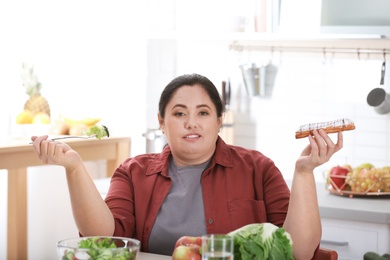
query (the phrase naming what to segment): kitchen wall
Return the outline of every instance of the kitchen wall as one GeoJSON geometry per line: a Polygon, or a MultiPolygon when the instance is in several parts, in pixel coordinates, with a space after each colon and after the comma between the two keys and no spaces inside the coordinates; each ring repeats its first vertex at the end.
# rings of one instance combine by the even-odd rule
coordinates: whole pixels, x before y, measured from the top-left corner
{"type": "Polygon", "coordinates": [[[3,127],[0,128],[0,140],[9,135],[20,135],[14,124],[16,115],[22,111],[24,103],[28,99],[20,77],[22,62],[34,66],[34,71],[42,85],[42,93],[51,106],[51,114],[53,122],[63,116],[72,118],[93,117],[102,117],[101,123],[107,125],[113,135],[140,136],[134,139],[135,151],[141,153],[135,148],[144,146],[142,134],[145,130],[145,110],[146,52],[146,19],[144,15],[147,5],[142,1],[118,1],[108,4],[104,1],[69,1],[65,2],[57,1],[38,0],[30,1],[0,2],[0,27],[4,40],[0,48],[0,62],[2,93],[0,97],[0,118],[3,127]]]}
{"type": "MultiPolygon", "coordinates": [[[[357,130],[344,133],[344,148],[333,157],[331,161],[316,169],[316,177],[318,181],[324,181],[322,174],[333,165],[346,163],[356,167],[359,163],[370,162],[379,167],[389,165],[390,161],[388,130],[390,126],[389,115],[378,115],[366,102],[367,93],[375,87],[379,87],[383,57],[355,53],[347,57],[333,53],[317,53],[259,52],[247,50],[233,51],[228,47],[233,40],[223,34],[242,30],[251,33],[255,29],[249,25],[253,22],[253,4],[264,1],[247,1],[239,5],[237,1],[222,2],[218,1],[204,9],[201,1],[194,5],[192,1],[186,0],[171,6],[171,13],[175,13],[175,26],[166,26],[164,30],[177,32],[171,43],[157,44],[165,39],[158,38],[150,40],[158,47],[150,48],[147,53],[158,53],[158,48],[164,47],[164,59],[159,60],[158,65],[154,64],[153,75],[171,75],[173,69],[176,75],[195,72],[207,75],[220,90],[222,80],[231,79],[233,93],[231,109],[235,117],[234,132],[235,144],[259,150],[273,159],[287,179],[292,179],[295,161],[307,143],[306,139],[296,141],[294,134],[300,125],[315,122],[327,121],[343,118],[350,118],[355,122],[357,130]],[[272,98],[247,97],[239,65],[246,63],[273,64],[278,68],[272,98]],[[247,17],[244,28],[238,29],[233,22],[238,16],[247,17]],[[218,4],[225,7],[227,11],[220,15],[218,4]],[[164,73],[163,68],[170,68],[170,73],[164,73]],[[214,33],[217,26],[219,33],[214,33]]],[[[277,30],[280,34],[293,39],[316,37],[325,37],[320,32],[320,1],[299,0],[299,4],[282,1],[280,23],[277,30]],[[302,15],[296,15],[302,12],[301,6],[310,11],[302,15]]],[[[376,37],[373,35],[327,35],[331,38],[376,37]]],[[[382,87],[389,91],[389,72],[382,87]]],[[[148,107],[156,111],[155,101],[149,100],[148,107]]],[[[153,122],[154,117],[147,117],[149,122],[153,122]]],[[[265,1],[268,4],[280,1],[265,1]]],[[[274,20],[267,17],[267,23],[274,20]]]]}
{"type": "MultiPolygon", "coordinates": [[[[146,3],[142,1],[79,1],[17,0],[15,1],[0,1],[0,31],[2,40],[0,46],[0,143],[9,137],[24,138],[28,141],[29,133],[22,133],[14,123],[16,114],[22,111],[24,103],[28,98],[22,85],[20,76],[22,61],[34,66],[35,71],[42,85],[42,94],[48,99],[51,108],[53,122],[61,115],[77,118],[93,116],[102,117],[101,123],[108,126],[112,135],[132,137],[132,154],[145,152],[145,140],[141,135],[146,129],[146,87],[146,38],[145,34],[146,20],[146,3]]],[[[61,167],[46,166],[28,168],[28,245],[29,259],[56,259],[56,242],[61,239],[78,236],[72,216],[64,172],[61,167]]],[[[7,175],[5,170],[0,170],[0,259],[6,259],[7,247],[6,227],[7,215],[7,175]]],[[[88,163],[90,170],[98,175],[104,166],[103,162],[88,163]]]]}
{"type": "MultiPolygon", "coordinates": [[[[390,141],[388,132],[390,127],[389,114],[382,115],[378,114],[366,102],[367,95],[373,88],[382,87],[389,91],[390,79],[389,72],[385,77],[385,84],[380,86],[381,69],[383,60],[354,56],[343,58],[331,53],[325,54],[274,53],[240,52],[226,50],[224,41],[191,40],[181,44],[175,52],[177,74],[197,72],[209,77],[220,90],[221,82],[229,77],[232,85],[232,100],[231,109],[234,115],[234,144],[258,150],[273,159],[287,179],[292,179],[295,161],[308,142],[307,138],[295,140],[295,132],[300,125],[343,118],[352,119],[356,125],[356,131],[344,132],[344,148],[333,157],[331,161],[316,169],[316,176],[318,181],[324,181],[322,173],[333,165],[342,164],[350,164],[354,167],[361,163],[370,162],[379,167],[390,165],[390,156],[389,149],[390,141]],[[246,91],[239,65],[246,63],[271,64],[278,68],[271,97],[249,97],[246,91]],[[194,53],[194,49],[202,51],[194,53]]],[[[331,136],[336,142],[336,135],[331,136]]]]}
{"type": "MultiPolygon", "coordinates": [[[[292,178],[295,161],[309,140],[303,139],[296,140],[293,135],[300,125],[308,123],[326,121],[342,118],[350,118],[356,123],[356,131],[344,132],[344,147],[327,163],[316,170],[317,181],[323,181],[322,172],[334,165],[341,164],[350,164],[354,167],[361,163],[370,162],[379,167],[390,165],[389,140],[390,115],[379,115],[366,102],[366,97],[370,90],[379,86],[382,61],[353,59],[349,60],[325,60],[321,58],[306,58],[292,57],[279,60],[277,77],[271,98],[247,98],[249,105],[244,108],[242,104],[236,106],[236,111],[238,122],[237,142],[241,144],[261,151],[273,159],[280,168],[287,179],[292,178]],[[248,126],[255,127],[256,131],[252,138],[245,137],[245,130],[248,126]],[[249,119],[244,120],[242,114],[249,119]]],[[[389,78],[387,74],[384,88],[389,90],[389,78]]],[[[332,135],[332,139],[336,141],[336,135],[332,135]]]]}

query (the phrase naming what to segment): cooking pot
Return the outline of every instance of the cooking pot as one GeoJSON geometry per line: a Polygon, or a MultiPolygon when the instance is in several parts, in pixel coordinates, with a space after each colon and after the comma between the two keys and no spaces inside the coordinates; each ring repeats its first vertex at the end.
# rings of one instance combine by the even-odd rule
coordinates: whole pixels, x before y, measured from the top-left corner
{"type": "Polygon", "coordinates": [[[240,66],[244,82],[247,92],[249,96],[259,96],[257,95],[263,96],[264,94],[264,80],[265,68],[262,66],[258,66],[254,63],[250,64],[245,64],[240,66]]]}
{"type": "Polygon", "coordinates": [[[390,112],[390,94],[385,91],[384,87],[383,89],[385,73],[386,64],[385,60],[382,64],[381,71],[381,78],[380,83],[381,87],[375,88],[369,92],[368,96],[367,97],[367,103],[374,108],[375,111],[379,114],[386,114],[390,112]]]}
{"type": "Polygon", "coordinates": [[[385,91],[385,89],[381,88],[376,88],[372,90],[368,93],[367,99],[367,103],[374,108],[375,111],[379,114],[385,114],[390,112],[390,94],[385,91]]]}
{"type": "Polygon", "coordinates": [[[147,129],[147,130],[143,135],[146,139],[146,153],[160,153],[163,149],[167,143],[166,139],[161,129],[157,128],[159,129],[147,129]]]}
{"type": "Polygon", "coordinates": [[[277,71],[277,67],[271,63],[264,65],[259,66],[254,63],[246,64],[240,66],[246,89],[249,96],[253,96],[268,97],[272,96],[273,89],[277,71]]]}

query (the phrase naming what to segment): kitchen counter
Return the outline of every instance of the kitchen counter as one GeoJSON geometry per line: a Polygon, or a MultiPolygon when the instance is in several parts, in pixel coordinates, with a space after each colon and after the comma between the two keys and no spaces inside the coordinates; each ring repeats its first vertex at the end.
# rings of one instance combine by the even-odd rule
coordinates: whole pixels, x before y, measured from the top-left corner
{"type": "Polygon", "coordinates": [[[356,197],[343,196],[331,193],[325,189],[325,183],[317,183],[317,194],[322,226],[322,231],[321,246],[325,248],[332,249],[338,252],[339,259],[363,259],[365,252],[374,252],[381,255],[390,252],[390,196],[383,196],[371,195],[364,197],[356,197]]]}
{"type": "MultiPolygon", "coordinates": [[[[379,196],[359,197],[351,197],[332,194],[328,191],[326,189],[325,183],[321,182],[317,182],[316,185],[318,202],[321,218],[329,218],[350,221],[367,222],[381,224],[390,224],[390,196],[379,196]]],[[[288,186],[291,187],[292,180],[286,180],[288,186]]]]}
{"type": "Polygon", "coordinates": [[[345,220],[375,223],[382,224],[390,224],[390,197],[373,196],[367,197],[347,197],[331,194],[325,189],[325,183],[317,183],[317,194],[321,218],[329,218],[345,220]]]}

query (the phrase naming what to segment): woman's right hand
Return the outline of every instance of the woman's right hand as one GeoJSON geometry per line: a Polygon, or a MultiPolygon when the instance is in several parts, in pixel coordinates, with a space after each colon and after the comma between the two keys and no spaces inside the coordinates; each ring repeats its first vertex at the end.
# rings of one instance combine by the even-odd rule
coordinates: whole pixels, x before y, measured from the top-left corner
{"type": "Polygon", "coordinates": [[[92,236],[97,234],[110,236],[114,235],[115,223],[113,216],[96,187],[83,162],[81,156],[66,143],[50,140],[46,134],[45,136],[32,136],[33,146],[40,160],[45,163],[59,165],[65,167],[68,186],[73,215],[79,232],[85,236],[92,236]]]}
{"type": "Polygon", "coordinates": [[[66,143],[50,140],[49,140],[47,135],[42,136],[32,136],[31,139],[33,141],[33,145],[34,149],[38,156],[41,161],[47,164],[51,164],[63,166],[70,171],[74,170],[78,165],[83,163],[81,158],[79,154],[75,151],[68,145],[66,143]]]}

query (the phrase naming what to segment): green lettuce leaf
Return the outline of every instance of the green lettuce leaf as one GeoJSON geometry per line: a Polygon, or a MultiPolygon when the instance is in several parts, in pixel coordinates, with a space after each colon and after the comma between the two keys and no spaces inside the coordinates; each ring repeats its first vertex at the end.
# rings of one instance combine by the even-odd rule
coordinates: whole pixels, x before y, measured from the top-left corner
{"type": "Polygon", "coordinates": [[[291,236],[282,228],[276,226],[271,223],[256,223],[254,224],[250,224],[228,233],[228,234],[234,237],[234,259],[241,260],[262,259],[277,260],[282,259],[293,260],[292,249],[292,243],[291,236]]]}

